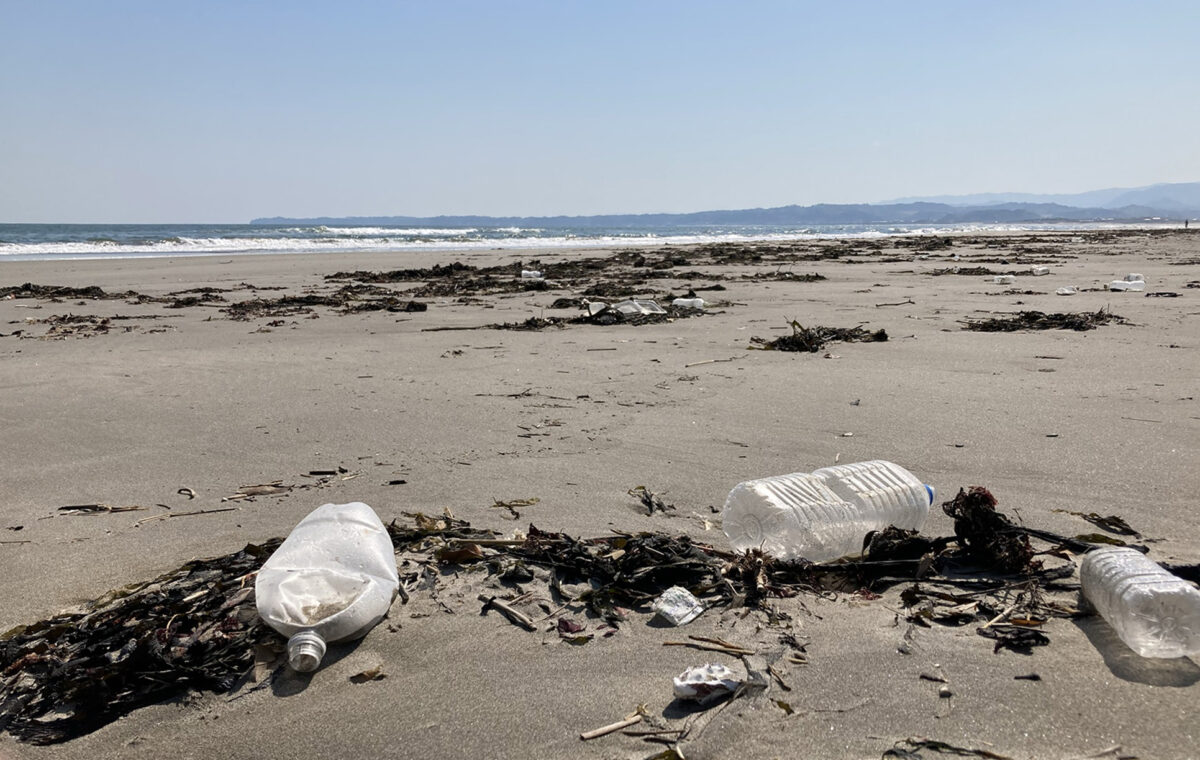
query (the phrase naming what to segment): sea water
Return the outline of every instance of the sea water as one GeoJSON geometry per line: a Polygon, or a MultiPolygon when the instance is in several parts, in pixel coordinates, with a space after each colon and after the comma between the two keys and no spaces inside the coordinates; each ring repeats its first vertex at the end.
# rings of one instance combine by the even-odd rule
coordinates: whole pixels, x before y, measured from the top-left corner
{"type": "Polygon", "coordinates": [[[984,232],[1009,232],[1102,229],[1113,225],[1074,223],[1067,225],[1041,224],[1006,225],[968,224],[940,226],[894,224],[789,226],[781,225],[706,225],[635,227],[568,226],[540,227],[494,226],[422,226],[363,224],[285,224],[229,224],[102,225],[94,224],[0,224],[0,261],[22,260],[161,257],[256,254],[515,249],[561,249],[677,245],[703,243],[851,238],[869,239],[896,236],[984,232]]]}

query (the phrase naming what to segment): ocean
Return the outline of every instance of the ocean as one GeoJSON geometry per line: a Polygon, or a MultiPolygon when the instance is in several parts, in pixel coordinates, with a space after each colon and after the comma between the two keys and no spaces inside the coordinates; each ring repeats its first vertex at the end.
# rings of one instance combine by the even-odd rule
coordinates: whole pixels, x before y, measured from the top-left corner
{"type": "Polygon", "coordinates": [[[1097,223],[1039,224],[889,225],[824,225],[811,227],[700,225],[683,227],[623,228],[446,227],[285,225],[186,225],[0,224],[0,261],[91,259],[263,254],[336,254],[341,252],[519,249],[562,249],[625,246],[842,238],[877,238],[898,235],[930,235],[956,233],[1088,230],[1140,226],[1097,223]]]}

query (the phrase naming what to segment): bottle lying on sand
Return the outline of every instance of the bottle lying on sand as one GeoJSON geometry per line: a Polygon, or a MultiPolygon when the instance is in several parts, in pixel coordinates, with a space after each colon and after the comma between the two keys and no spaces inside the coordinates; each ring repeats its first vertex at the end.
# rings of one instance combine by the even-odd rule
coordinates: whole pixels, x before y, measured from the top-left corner
{"type": "Polygon", "coordinates": [[[817,563],[860,552],[866,533],[891,526],[918,531],[923,526],[934,498],[934,490],[901,466],[880,460],[821,468],[811,473],[797,473],[743,482],[734,487],[727,498],[723,513],[723,528],[734,549],[740,551],[755,548],[780,559],[806,559],[817,563]]]}
{"type": "Polygon", "coordinates": [[[1138,551],[1127,547],[1104,547],[1087,553],[1081,562],[1080,577],[1083,595],[1112,627],[1123,642],[1142,657],[1171,658],[1200,654],[1200,592],[1189,583],[1167,571],[1138,551]]]}
{"type": "Polygon", "coordinates": [[[296,671],[309,672],[317,669],[329,643],[362,637],[386,615],[400,587],[392,540],[375,512],[365,503],[324,504],[302,520],[258,572],[255,587],[257,610],[263,621],[288,638],[289,663],[296,671]]]}

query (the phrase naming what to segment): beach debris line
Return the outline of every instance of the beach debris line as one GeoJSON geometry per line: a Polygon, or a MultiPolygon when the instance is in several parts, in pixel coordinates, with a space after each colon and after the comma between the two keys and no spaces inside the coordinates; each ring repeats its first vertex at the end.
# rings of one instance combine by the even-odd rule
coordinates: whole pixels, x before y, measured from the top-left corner
{"type": "MultiPolygon", "coordinates": [[[[981,624],[982,629],[1029,647],[1050,618],[1078,615],[1070,552],[1086,551],[1097,544],[1015,524],[995,511],[995,501],[983,488],[970,488],[942,506],[955,517],[956,536],[933,538],[908,533],[876,538],[864,557],[820,564],[780,560],[755,550],[735,554],[681,535],[646,532],[579,538],[529,527],[523,536],[507,540],[444,512],[436,517],[416,512],[384,525],[402,568],[401,598],[418,589],[438,602],[438,550],[466,549],[475,565],[508,584],[539,583],[531,567],[550,572],[549,584],[579,613],[603,619],[609,635],[673,586],[683,588],[708,607],[749,607],[765,611],[768,626],[781,619],[770,600],[804,595],[883,590],[907,583],[901,597],[910,626],[981,624]],[[1047,569],[1024,546],[1030,538],[1051,543],[1052,550],[1035,554],[1063,558],[1063,565],[1047,569]]],[[[228,691],[255,675],[261,680],[286,645],[257,615],[253,576],[281,542],[273,539],[221,557],[190,562],[176,571],[108,593],[79,612],[65,613],[0,635],[0,728],[27,742],[55,743],[87,733],[139,707],[194,691],[228,691]]],[[[527,630],[539,630],[539,622],[515,607],[525,592],[506,600],[499,591],[480,594],[485,610],[496,610],[527,630]]],[[[755,650],[721,638],[693,636],[667,644],[740,657],[752,656],[755,650]]],[[[564,641],[589,635],[576,620],[547,622],[564,641]]],[[[780,640],[792,648],[788,663],[807,663],[804,645],[784,631],[780,640]]],[[[1170,567],[1183,578],[1200,577],[1200,566],[1170,567]]]]}
{"type": "Polygon", "coordinates": [[[1095,312],[1067,313],[1053,313],[1049,314],[1039,311],[1023,311],[1003,316],[984,319],[968,319],[963,322],[964,330],[988,332],[1013,332],[1023,330],[1044,330],[1059,329],[1081,331],[1087,331],[1112,322],[1119,324],[1128,324],[1127,320],[1102,308],[1095,312]]]}
{"type": "Polygon", "coordinates": [[[827,327],[823,326],[805,327],[795,320],[791,320],[789,324],[792,330],[792,334],[769,340],[758,337],[751,337],[751,349],[815,353],[822,349],[827,343],[836,341],[847,342],[883,342],[889,340],[886,331],[882,329],[872,332],[865,329],[860,325],[850,328],[827,327]]]}

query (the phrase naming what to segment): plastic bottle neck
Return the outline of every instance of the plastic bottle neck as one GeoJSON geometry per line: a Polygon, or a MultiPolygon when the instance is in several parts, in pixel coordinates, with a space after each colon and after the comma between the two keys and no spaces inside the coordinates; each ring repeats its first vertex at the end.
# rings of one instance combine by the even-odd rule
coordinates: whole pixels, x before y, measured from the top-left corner
{"type": "Polygon", "coordinates": [[[305,630],[293,635],[288,642],[289,665],[298,672],[312,672],[318,668],[326,651],[326,644],[320,634],[312,630],[305,630]]]}

